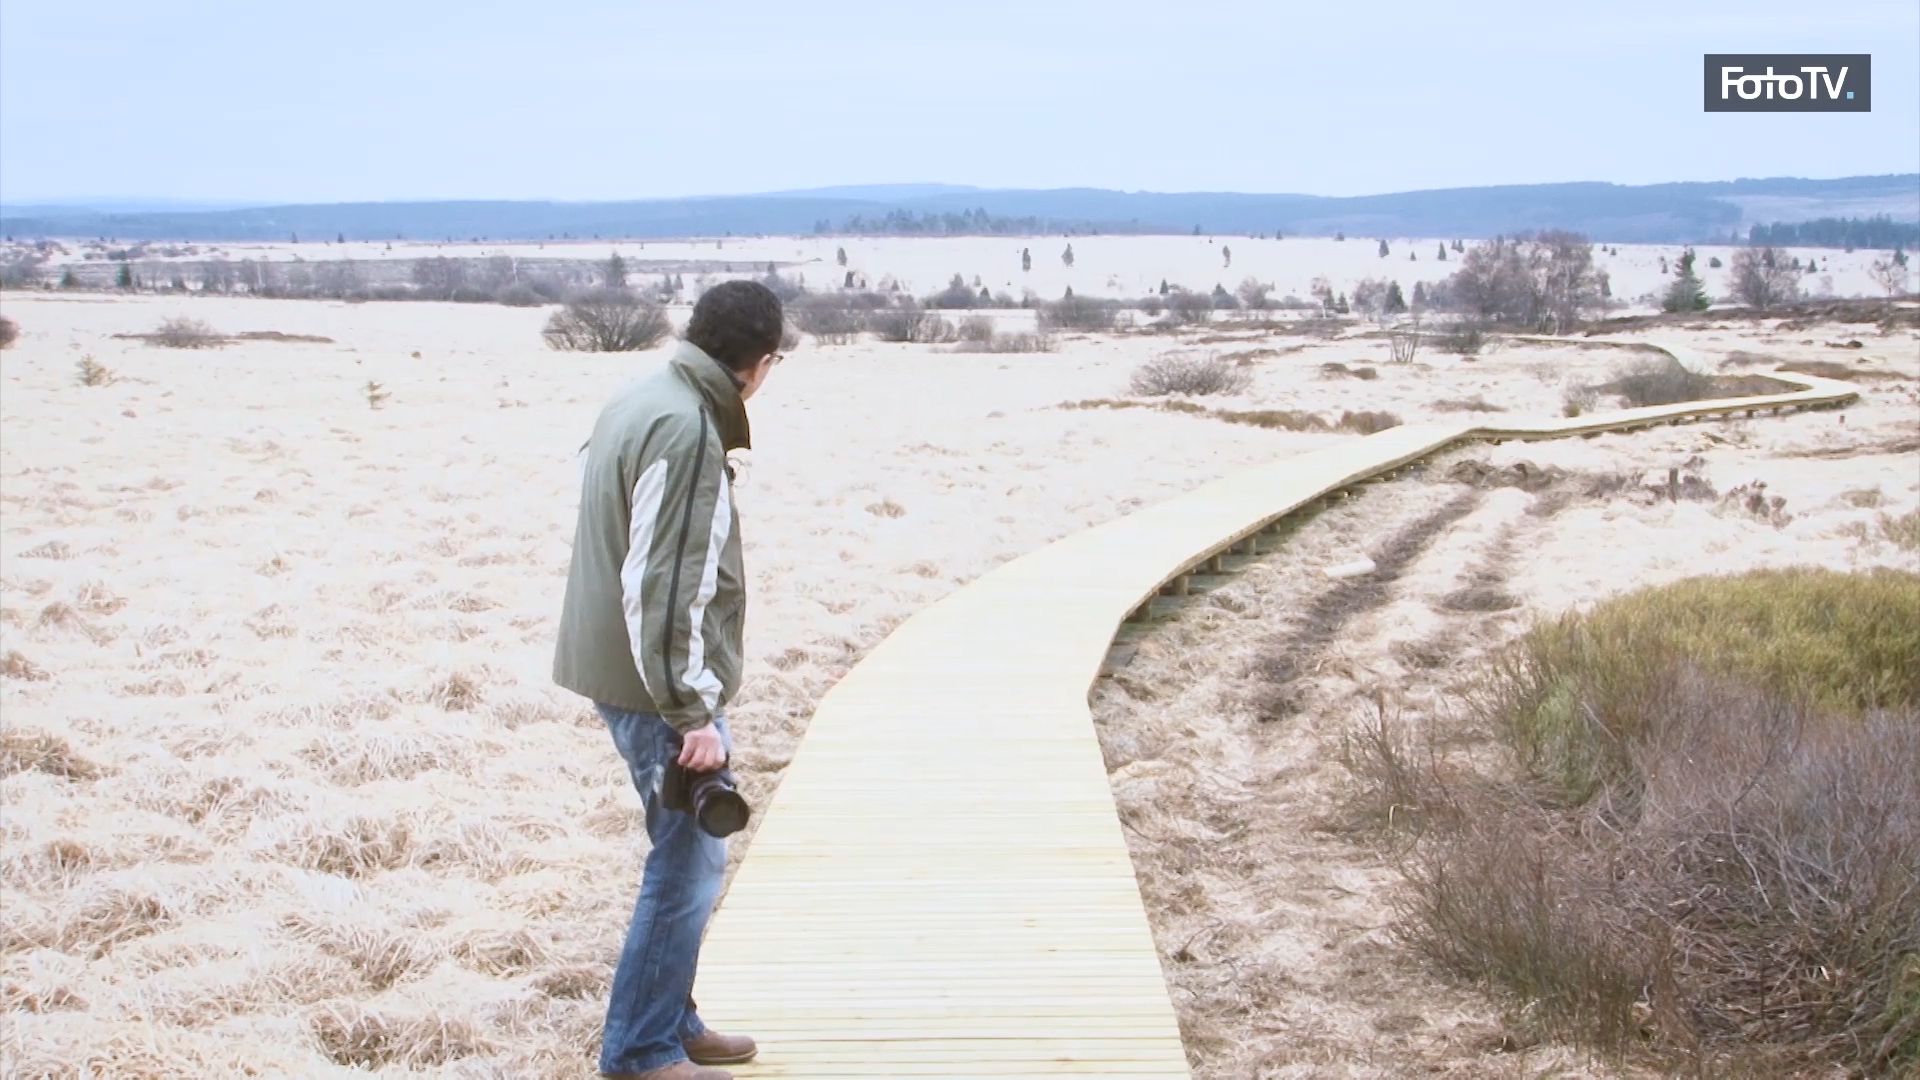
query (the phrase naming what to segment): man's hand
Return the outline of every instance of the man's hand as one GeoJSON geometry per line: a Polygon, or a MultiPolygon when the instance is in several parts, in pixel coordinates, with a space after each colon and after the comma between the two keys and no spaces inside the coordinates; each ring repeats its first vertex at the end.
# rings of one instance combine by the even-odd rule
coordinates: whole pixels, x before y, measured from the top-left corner
{"type": "Polygon", "coordinates": [[[709,772],[721,768],[726,762],[727,754],[722,737],[714,724],[710,723],[705,726],[684,735],[682,749],[678,759],[679,765],[694,772],[709,772]]]}

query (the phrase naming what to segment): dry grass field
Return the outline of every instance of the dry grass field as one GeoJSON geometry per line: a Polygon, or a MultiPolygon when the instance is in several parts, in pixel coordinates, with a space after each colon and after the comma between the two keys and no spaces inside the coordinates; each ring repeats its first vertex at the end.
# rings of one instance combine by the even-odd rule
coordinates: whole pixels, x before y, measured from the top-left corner
{"type": "MultiPolygon", "coordinates": [[[[5,1075],[27,1078],[402,1075],[521,1078],[591,1076],[605,989],[637,880],[644,839],[626,772],[594,714],[547,679],[576,498],[573,456],[603,398],[663,356],[553,353],[539,345],[545,311],[471,305],[7,293],[3,307],[22,335],[0,360],[0,988],[5,1075]],[[186,316],[238,341],[181,350],[129,337],[186,316]]],[[[1497,1075],[1590,1069],[1564,1048],[1514,1045],[1493,1004],[1396,958],[1384,928],[1393,867],[1375,848],[1331,827],[1345,779],[1336,748],[1364,702],[1420,710],[1528,616],[1572,609],[1630,587],[1704,572],[1791,564],[1916,566],[1910,523],[1920,499],[1920,341],[1909,328],[1704,321],[1643,331],[1742,367],[1734,352],[1841,366],[1866,397],[1849,410],[1462,453],[1313,520],[1289,546],[1161,628],[1093,699],[1166,968],[1199,1076],[1497,1075]],[[1314,602],[1323,566],[1387,548],[1405,527],[1445,507],[1448,517],[1411,541],[1378,595],[1305,634],[1288,619],[1314,602]],[[1263,656],[1284,636],[1302,637],[1283,724],[1255,720],[1263,656]],[[1649,493],[1671,466],[1699,485],[1677,503],[1649,493]],[[1497,606],[1459,599],[1471,588],[1501,593],[1497,606]]],[[[988,355],[874,342],[797,349],[752,405],[755,444],[738,492],[751,583],[746,684],[732,716],[749,797],[764,803],[822,693],[900,620],[995,564],[1238,468],[1355,436],[1340,417],[1369,410],[1410,422],[1472,414],[1559,415],[1571,391],[1608,382],[1622,356],[1577,344],[1509,344],[1472,359],[1428,352],[1403,365],[1357,323],[1332,337],[1257,323],[1166,334],[1064,335],[1051,355],[988,355]],[[1220,359],[1247,377],[1240,392],[1172,410],[1130,392],[1135,368],[1165,353],[1220,359]],[[1260,422],[1283,411],[1318,423],[1260,422]]]]}

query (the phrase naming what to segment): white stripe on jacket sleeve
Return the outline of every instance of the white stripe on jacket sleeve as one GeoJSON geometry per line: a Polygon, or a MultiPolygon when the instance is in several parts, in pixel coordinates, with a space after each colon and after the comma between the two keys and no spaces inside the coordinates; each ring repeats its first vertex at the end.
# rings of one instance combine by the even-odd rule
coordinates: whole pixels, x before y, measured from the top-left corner
{"type": "Polygon", "coordinates": [[[667,464],[664,459],[656,462],[642,473],[631,494],[630,507],[629,548],[621,570],[624,614],[636,669],[648,694],[656,703],[662,700],[662,688],[656,688],[649,679],[644,647],[643,590],[647,566],[666,485],[667,464]]]}
{"type": "Polygon", "coordinates": [[[685,680],[688,686],[699,694],[710,715],[717,715],[722,685],[717,676],[706,667],[703,622],[705,611],[717,591],[717,573],[720,559],[731,530],[731,486],[722,469],[714,516],[711,524],[707,554],[690,615],[690,635],[685,680]]]}

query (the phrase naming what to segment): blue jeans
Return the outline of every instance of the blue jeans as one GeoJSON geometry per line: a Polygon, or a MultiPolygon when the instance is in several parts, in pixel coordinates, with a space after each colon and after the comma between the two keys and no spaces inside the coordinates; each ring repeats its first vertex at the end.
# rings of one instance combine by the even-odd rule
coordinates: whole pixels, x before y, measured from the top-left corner
{"type": "MultiPolygon", "coordinates": [[[[599,1065],[602,1073],[640,1073],[687,1059],[683,1043],[705,1033],[691,996],[701,939],[721,888],[726,860],[726,841],[701,831],[693,816],[661,805],[661,783],[667,765],[678,757],[682,737],[657,714],[629,712],[604,705],[597,705],[640,793],[651,843],[633,916],[612,983],[599,1065]]],[[[729,752],[732,741],[723,717],[714,721],[729,752]]]]}

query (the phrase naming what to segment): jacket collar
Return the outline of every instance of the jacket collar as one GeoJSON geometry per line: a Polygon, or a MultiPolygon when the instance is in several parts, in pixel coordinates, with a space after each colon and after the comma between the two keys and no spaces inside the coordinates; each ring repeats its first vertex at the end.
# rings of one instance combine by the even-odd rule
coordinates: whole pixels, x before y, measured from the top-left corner
{"type": "Polygon", "coordinates": [[[722,364],[691,343],[682,341],[672,354],[670,365],[680,377],[699,393],[710,411],[723,441],[723,448],[728,451],[750,447],[750,429],[745,405],[733,376],[722,364]]]}

